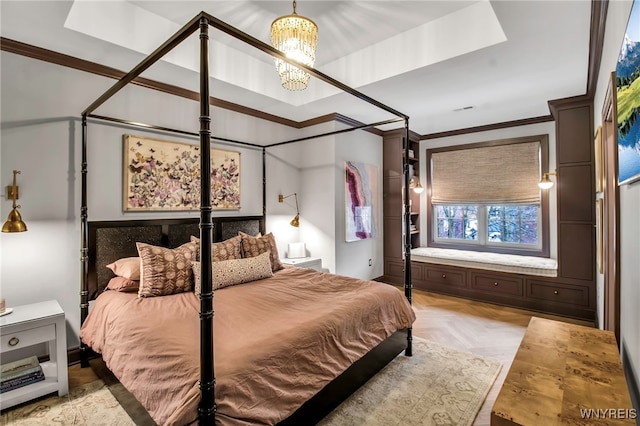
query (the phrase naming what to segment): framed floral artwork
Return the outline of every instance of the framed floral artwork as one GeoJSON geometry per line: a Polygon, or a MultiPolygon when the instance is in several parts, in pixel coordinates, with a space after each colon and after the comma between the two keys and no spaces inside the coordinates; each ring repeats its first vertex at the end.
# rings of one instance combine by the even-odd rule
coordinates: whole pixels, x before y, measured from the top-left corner
{"type": "MultiPolygon", "coordinates": [[[[124,135],[123,140],[124,144],[123,211],[161,211],[194,210],[200,208],[200,158],[199,145],[180,142],[168,141],[131,135],[124,135]]],[[[233,210],[240,209],[240,152],[211,148],[211,195],[213,210],[233,210]]]]}

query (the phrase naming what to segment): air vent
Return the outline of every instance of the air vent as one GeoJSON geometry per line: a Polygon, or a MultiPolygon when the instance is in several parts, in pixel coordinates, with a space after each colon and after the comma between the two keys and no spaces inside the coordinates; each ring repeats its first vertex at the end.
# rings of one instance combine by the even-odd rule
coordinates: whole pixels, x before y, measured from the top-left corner
{"type": "Polygon", "coordinates": [[[474,106],[467,106],[459,108],[452,110],[455,112],[466,110],[469,110],[474,108],[474,106]]]}

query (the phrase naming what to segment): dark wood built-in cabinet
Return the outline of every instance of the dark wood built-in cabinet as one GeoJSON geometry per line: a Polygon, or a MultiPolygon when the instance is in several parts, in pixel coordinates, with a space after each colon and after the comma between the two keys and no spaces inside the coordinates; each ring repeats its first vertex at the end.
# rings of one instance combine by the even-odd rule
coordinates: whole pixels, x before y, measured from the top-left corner
{"type": "MultiPolygon", "coordinates": [[[[404,229],[403,224],[403,190],[404,186],[403,171],[404,140],[406,133],[404,128],[392,131],[386,132],[383,138],[383,201],[384,223],[384,274],[383,281],[395,284],[402,285],[404,281],[403,273],[404,263],[402,255],[404,229]]],[[[411,223],[415,228],[411,234],[411,241],[412,247],[419,247],[420,243],[419,223],[420,211],[420,195],[410,190],[412,211],[410,217],[411,223]]],[[[415,178],[419,180],[419,135],[410,131],[410,148],[413,152],[413,156],[408,161],[413,167],[415,178]]]]}
{"type": "MultiPolygon", "coordinates": [[[[557,249],[558,271],[556,278],[481,270],[412,261],[412,285],[419,289],[592,321],[596,321],[595,212],[594,203],[595,191],[593,139],[593,102],[585,96],[548,102],[555,121],[556,162],[557,224],[557,249]]],[[[394,284],[403,284],[402,233],[402,180],[403,130],[386,132],[383,142],[384,178],[383,182],[384,202],[384,272],[383,281],[394,284]]],[[[411,134],[411,142],[416,157],[414,170],[419,173],[418,135],[411,134]]],[[[411,191],[413,199],[412,210],[417,213],[427,207],[418,205],[419,196],[411,191]]],[[[413,247],[420,246],[419,233],[412,241],[413,247]]],[[[419,213],[411,216],[413,221],[419,222],[419,213]]]]}
{"type": "Polygon", "coordinates": [[[583,319],[591,321],[594,314],[592,306],[595,306],[595,289],[585,285],[569,283],[557,278],[484,270],[419,262],[412,262],[412,283],[415,288],[433,292],[520,308],[583,319]]]}

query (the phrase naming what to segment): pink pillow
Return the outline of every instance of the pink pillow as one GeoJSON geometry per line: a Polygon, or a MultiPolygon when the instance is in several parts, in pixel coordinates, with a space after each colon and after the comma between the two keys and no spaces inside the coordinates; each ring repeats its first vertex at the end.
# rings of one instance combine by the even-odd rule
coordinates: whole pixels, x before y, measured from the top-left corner
{"type": "Polygon", "coordinates": [[[139,289],[139,281],[132,280],[122,277],[118,276],[111,279],[107,285],[106,289],[113,290],[123,292],[137,292],[139,289]]]}
{"type": "Polygon", "coordinates": [[[122,258],[110,264],[106,265],[106,267],[112,270],[117,276],[129,279],[130,280],[140,280],[140,257],[129,257],[127,258],[122,258]]]}

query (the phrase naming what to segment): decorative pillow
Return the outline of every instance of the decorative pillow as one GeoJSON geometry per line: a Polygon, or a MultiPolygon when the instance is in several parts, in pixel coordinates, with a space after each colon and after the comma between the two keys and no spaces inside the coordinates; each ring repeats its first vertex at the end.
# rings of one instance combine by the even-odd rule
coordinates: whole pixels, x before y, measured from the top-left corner
{"type": "Polygon", "coordinates": [[[119,276],[118,276],[111,279],[107,284],[106,289],[118,291],[123,292],[138,292],[140,283],[138,280],[132,280],[119,276]]]}
{"type": "Polygon", "coordinates": [[[139,297],[148,297],[159,296],[191,291],[193,287],[193,276],[191,264],[195,257],[197,250],[197,245],[193,243],[186,243],[175,249],[170,249],[144,243],[136,242],[137,248],[140,256],[141,270],[140,284],[138,293],[139,297]]]}
{"type": "MultiPolygon", "coordinates": [[[[212,262],[212,281],[214,290],[233,285],[245,283],[261,279],[267,278],[272,276],[271,262],[269,256],[269,251],[255,257],[240,259],[232,259],[224,261],[212,262]]],[[[201,269],[201,262],[192,262],[192,267],[195,279],[195,292],[199,297],[201,289],[200,273],[201,269]]]]}
{"type": "Polygon", "coordinates": [[[140,280],[140,257],[128,257],[126,258],[122,258],[110,264],[106,265],[106,267],[112,270],[117,276],[126,278],[130,280],[140,280]]]}
{"type": "Polygon", "coordinates": [[[266,252],[270,252],[270,258],[272,269],[274,272],[283,268],[279,258],[275,238],[271,232],[263,236],[255,237],[249,235],[242,232],[239,233],[242,238],[242,247],[243,257],[247,258],[256,256],[266,252]]]}
{"type": "MultiPolygon", "coordinates": [[[[212,244],[213,261],[215,262],[232,259],[242,259],[241,246],[241,236],[236,236],[220,242],[212,244]]],[[[200,253],[199,248],[200,239],[194,236],[191,236],[191,242],[198,244],[198,248],[196,260],[199,260],[200,253]]]]}

